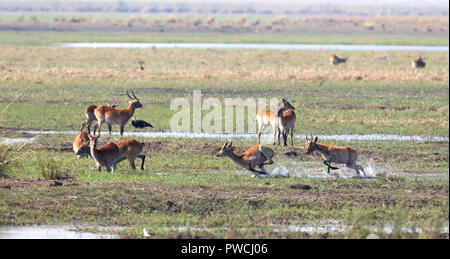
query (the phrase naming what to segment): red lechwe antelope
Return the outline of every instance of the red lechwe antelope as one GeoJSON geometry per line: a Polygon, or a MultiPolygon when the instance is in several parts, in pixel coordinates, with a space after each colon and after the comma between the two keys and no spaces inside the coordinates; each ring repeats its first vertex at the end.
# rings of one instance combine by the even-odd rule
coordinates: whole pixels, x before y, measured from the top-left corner
{"type": "Polygon", "coordinates": [[[411,62],[413,68],[424,68],[426,64],[422,59],[420,56],[418,59],[416,59],[412,60],[412,64],[411,62]]]}
{"type": "MultiPolygon", "coordinates": [[[[108,173],[111,167],[113,168],[112,172],[117,169],[117,164],[126,159],[128,159],[130,166],[133,170],[136,169],[134,161],[137,157],[142,159],[141,169],[144,170],[145,168],[145,155],[141,154],[143,150],[144,143],[139,142],[133,139],[122,141],[118,143],[114,143],[110,142],[98,148],[97,147],[97,142],[100,135],[94,136],[87,134],[90,141],[89,146],[90,150],[90,154],[93,158],[96,163],[98,170],[101,171],[101,167],[106,166],[108,173]]],[[[80,150],[77,152],[77,156],[84,152],[80,150]]]]}
{"type": "Polygon", "coordinates": [[[284,99],[282,99],[283,105],[283,107],[278,110],[277,113],[276,117],[278,118],[278,144],[280,144],[280,134],[284,135],[283,136],[283,146],[287,146],[287,138],[290,131],[291,138],[291,142],[292,146],[294,145],[294,130],[296,119],[296,115],[294,111],[295,108],[288,102],[284,99]]]}
{"type": "Polygon", "coordinates": [[[88,133],[81,130],[76,135],[76,137],[73,142],[73,149],[76,154],[78,158],[91,156],[90,155],[89,139],[88,134],[88,133]]]}
{"type": "Polygon", "coordinates": [[[222,147],[216,155],[217,157],[228,156],[232,162],[242,167],[251,171],[257,176],[260,174],[268,174],[263,165],[268,165],[273,164],[272,158],[275,154],[273,150],[267,146],[261,145],[255,145],[251,147],[247,150],[239,155],[234,153],[235,147],[232,146],[232,141],[227,147],[228,140],[222,147]],[[257,166],[262,170],[258,172],[255,168],[257,166]],[[264,162],[269,161],[266,163],[264,162]]]}
{"type": "MultiPolygon", "coordinates": [[[[271,126],[273,130],[274,137],[273,141],[273,145],[275,145],[276,136],[279,130],[279,120],[277,116],[277,112],[269,110],[262,110],[257,113],[256,119],[258,123],[258,144],[260,144],[260,138],[261,134],[263,131],[267,126],[271,126]]],[[[290,108],[295,109],[291,104],[287,102],[283,102],[283,106],[279,109],[288,109],[290,108]]],[[[278,142],[280,145],[280,141],[278,136],[278,142]]]]}
{"type": "Polygon", "coordinates": [[[140,108],[143,107],[138,98],[137,98],[132,89],[132,94],[134,98],[129,95],[127,90],[127,94],[130,99],[128,108],[124,109],[118,109],[108,106],[101,105],[94,109],[94,113],[96,118],[98,122],[98,126],[97,128],[100,133],[102,124],[106,122],[108,126],[109,134],[111,134],[111,128],[112,124],[118,124],[120,127],[120,135],[123,135],[124,128],[127,123],[133,115],[136,108],[140,108]]]}
{"type": "Polygon", "coordinates": [[[360,177],[360,170],[362,171],[365,177],[366,175],[363,167],[357,164],[357,152],[350,147],[344,147],[330,146],[318,143],[317,144],[318,138],[317,136],[313,141],[312,135],[310,140],[307,136],[306,141],[307,154],[310,154],[315,151],[319,152],[322,156],[324,160],[324,164],[328,166],[327,174],[330,174],[330,169],[336,170],[337,168],[331,166],[331,163],[346,164],[346,166],[355,170],[360,177]]]}
{"type": "MultiPolygon", "coordinates": [[[[87,119],[81,126],[80,132],[81,131],[82,131],[85,126],[87,125],[87,131],[90,135],[90,129],[92,122],[97,120],[95,116],[94,111],[98,106],[94,105],[91,105],[85,108],[85,115],[87,119]]],[[[109,107],[115,108],[118,106],[116,102],[114,104],[109,107]]],[[[96,131],[97,125],[95,125],[94,130],[94,136],[96,131]]]]}
{"type": "MultiPolygon", "coordinates": [[[[108,173],[111,171],[112,166],[112,173],[116,168],[117,162],[120,158],[120,154],[118,145],[114,143],[109,142],[100,147],[97,147],[98,137],[99,139],[100,135],[96,136],[89,135],[88,133],[88,137],[90,141],[89,145],[90,149],[91,156],[94,160],[97,166],[98,171],[101,172],[101,167],[106,167],[108,173]]],[[[77,155],[82,151],[78,150],[77,155]]]]}
{"type": "Polygon", "coordinates": [[[145,155],[141,154],[143,150],[144,144],[144,143],[136,141],[135,139],[131,139],[129,140],[122,141],[118,143],[117,144],[117,145],[119,149],[119,160],[117,160],[117,164],[118,163],[126,159],[128,159],[131,168],[134,170],[136,169],[135,164],[135,162],[134,162],[136,158],[141,158],[142,160],[141,166],[141,170],[145,170],[145,155]]]}
{"type": "Polygon", "coordinates": [[[330,55],[329,60],[330,58],[330,64],[335,65],[337,65],[341,63],[345,63],[347,60],[347,58],[339,58],[337,55],[333,54],[334,55],[330,55]]]}

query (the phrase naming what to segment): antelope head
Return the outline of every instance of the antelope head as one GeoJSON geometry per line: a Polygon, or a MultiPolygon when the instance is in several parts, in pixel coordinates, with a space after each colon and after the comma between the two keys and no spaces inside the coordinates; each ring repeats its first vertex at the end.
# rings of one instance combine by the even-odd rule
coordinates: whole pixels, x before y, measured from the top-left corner
{"type": "Polygon", "coordinates": [[[228,142],[229,141],[227,141],[218,152],[216,155],[216,157],[221,157],[225,155],[227,155],[233,152],[234,152],[235,148],[236,147],[232,147],[232,141],[227,147],[228,142]]]}
{"type": "Polygon", "coordinates": [[[281,108],[279,108],[277,112],[277,116],[280,117],[282,116],[283,112],[290,109],[295,110],[295,107],[292,105],[287,101],[283,98],[282,100],[282,104],[281,108]]]}
{"type": "Polygon", "coordinates": [[[89,146],[94,148],[95,150],[97,147],[97,141],[100,136],[100,134],[96,136],[92,136],[91,134],[88,134],[88,137],[90,141],[89,144],[89,146]]]}
{"type": "Polygon", "coordinates": [[[295,110],[295,107],[290,103],[283,98],[282,100],[283,104],[283,110],[288,110],[290,109],[295,110]]]}
{"type": "Polygon", "coordinates": [[[312,134],[310,139],[306,135],[306,146],[307,150],[306,154],[310,154],[316,150],[317,146],[318,137],[315,137],[314,140],[312,134]]]}
{"type": "Polygon", "coordinates": [[[130,100],[129,101],[130,105],[134,106],[136,108],[140,108],[144,106],[140,103],[139,99],[135,96],[133,89],[132,91],[131,89],[131,92],[133,96],[133,97],[130,96],[128,90],[127,91],[127,96],[128,96],[130,100]]]}

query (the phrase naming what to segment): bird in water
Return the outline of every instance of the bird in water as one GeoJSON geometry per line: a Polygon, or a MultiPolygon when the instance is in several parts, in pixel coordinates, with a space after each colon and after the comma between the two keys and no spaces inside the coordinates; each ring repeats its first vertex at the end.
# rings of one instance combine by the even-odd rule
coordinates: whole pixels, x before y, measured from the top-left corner
{"type": "Polygon", "coordinates": [[[142,120],[136,120],[134,116],[132,119],[132,120],[131,124],[136,128],[142,128],[149,127],[153,128],[153,126],[147,122],[146,122],[142,120]]]}

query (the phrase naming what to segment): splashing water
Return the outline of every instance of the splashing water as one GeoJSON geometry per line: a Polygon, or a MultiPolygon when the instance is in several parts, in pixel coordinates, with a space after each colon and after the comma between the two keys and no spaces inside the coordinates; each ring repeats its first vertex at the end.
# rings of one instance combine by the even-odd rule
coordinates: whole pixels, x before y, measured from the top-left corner
{"type": "Polygon", "coordinates": [[[278,166],[270,173],[269,174],[270,177],[289,177],[290,175],[290,173],[286,166],[278,166]]]}

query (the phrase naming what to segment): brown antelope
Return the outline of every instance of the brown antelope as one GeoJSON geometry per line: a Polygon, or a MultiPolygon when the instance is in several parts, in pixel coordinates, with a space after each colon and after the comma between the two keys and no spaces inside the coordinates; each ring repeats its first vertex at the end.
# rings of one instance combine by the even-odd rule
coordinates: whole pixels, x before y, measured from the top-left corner
{"type": "MultiPolygon", "coordinates": [[[[85,126],[87,125],[87,129],[89,134],[90,134],[90,129],[92,122],[97,120],[95,116],[94,111],[98,106],[94,105],[89,105],[89,106],[85,108],[85,115],[87,119],[81,126],[80,132],[81,131],[82,131],[85,126]]],[[[115,103],[111,105],[112,108],[116,108],[118,105],[119,104],[115,103]]],[[[94,136],[96,131],[97,126],[96,124],[94,127],[94,136]]],[[[109,107],[109,104],[108,105],[109,107]]]]}
{"type": "MultiPolygon", "coordinates": [[[[118,161],[120,158],[120,153],[118,145],[114,143],[109,142],[100,147],[97,147],[98,137],[99,139],[100,135],[96,136],[89,135],[88,133],[88,137],[90,141],[89,145],[90,149],[91,156],[94,160],[97,166],[98,171],[101,172],[101,167],[106,167],[108,173],[111,171],[110,167],[112,167],[112,174],[116,170],[118,161]]],[[[81,151],[80,150],[76,153],[79,155],[81,151]]]]}
{"type": "Polygon", "coordinates": [[[261,174],[268,174],[263,165],[268,165],[273,164],[272,158],[275,154],[273,150],[267,146],[261,145],[255,145],[251,147],[247,150],[239,155],[234,153],[235,147],[232,146],[232,141],[227,147],[228,140],[222,147],[216,155],[217,157],[228,156],[232,162],[253,172],[257,176],[261,174]],[[257,166],[262,170],[258,172],[255,168],[257,166]],[[266,163],[264,162],[269,161],[266,163]]]}
{"type": "MultiPolygon", "coordinates": [[[[279,124],[279,120],[277,116],[277,112],[269,110],[262,110],[257,113],[256,121],[257,119],[258,125],[258,144],[260,144],[260,137],[262,132],[267,126],[271,126],[273,130],[274,134],[273,146],[274,144],[275,146],[276,135],[279,129],[278,124],[279,124]]],[[[290,108],[295,109],[291,104],[287,102],[283,102],[283,104],[282,108],[284,109],[288,109],[290,108]]],[[[280,143],[280,141],[277,142],[280,143]]]]}
{"type": "Polygon", "coordinates": [[[357,152],[350,147],[344,147],[330,146],[318,143],[317,144],[318,138],[317,136],[313,141],[312,135],[310,140],[307,136],[306,141],[307,154],[310,154],[315,151],[319,152],[322,156],[324,160],[323,163],[328,166],[327,174],[330,174],[330,169],[337,170],[338,168],[331,166],[331,163],[346,164],[346,166],[355,170],[358,176],[361,176],[360,171],[362,171],[365,177],[366,175],[363,167],[357,164],[357,152]]]}
{"type": "Polygon", "coordinates": [[[416,59],[412,60],[412,64],[411,62],[413,68],[424,68],[426,64],[422,59],[420,56],[418,59],[416,59]]]}
{"type": "Polygon", "coordinates": [[[135,164],[135,160],[136,158],[140,158],[142,159],[141,170],[145,170],[145,155],[141,154],[143,150],[144,143],[136,141],[135,139],[131,139],[129,140],[122,141],[118,143],[117,144],[117,145],[119,149],[119,158],[116,163],[118,163],[126,159],[128,159],[131,168],[134,170],[136,169],[135,164]]]}
{"type": "Polygon", "coordinates": [[[284,142],[283,146],[287,146],[287,138],[290,131],[291,139],[291,143],[293,147],[294,141],[294,130],[296,119],[296,115],[294,111],[295,108],[288,102],[284,99],[282,99],[283,105],[283,107],[278,110],[276,115],[278,119],[278,144],[280,144],[280,133],[281,135],[282,133],[284,142]]]}
{"type": "Polygon", "coordinates": [[[347,58],[339,58],[337,55],[333,54],[334,55],[330,55],[329,60],[330,58],[330,64],[335,65],[337,65],[341,63],[345,63],[347,60],[347,58]]]}
{"type": "Polygon", "coordinates": [[[73,142],[73,149],[75,153],[76,153],[78,158],[91,156],[90,155],[90,151],[89,142],[88,133],[81,130],[76,135],[76,137],[73,142]]]}
{"type": "Polygon", "coordinates": [[[127,94],[130,99],[128,108],[124,109],[118,109],[108,106],[101,105],[94,109],[94,113],[96,118],[98,122],[98,126],[97,128],[100,133],[102,124],[106,122],[108,126],[109,134],[111,134],[111,128],[112,124],[116,124],[120,125],[120,135],[123,135],[124,128],[127,123],[133,115],[136,108],[140,108],[143,107],[139,100],[135,95],[132,89],[132,94],[134,98],[131,97],[127,90],[127,94]]]}

